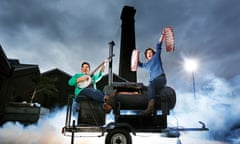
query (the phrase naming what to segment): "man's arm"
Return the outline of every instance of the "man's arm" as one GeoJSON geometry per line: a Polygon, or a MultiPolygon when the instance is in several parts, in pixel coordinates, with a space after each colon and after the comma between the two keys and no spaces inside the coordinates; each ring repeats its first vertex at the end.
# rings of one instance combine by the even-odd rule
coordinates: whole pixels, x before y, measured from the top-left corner
{"type": "Polygon", "coordinates": [[[92,80],[95,82],[98,82],[103,76],[103,74],[101,70],[100,71],[96,73],[92,76],[92,80]]]}
{"type": "Polygon", "coordinates": [[[76,74],[70,78],[68,82],[69,85],[72,86],[73,86],[77,85],[77,83],[84,81],[88,79],[88,77],[82,74],[83,75],[79,74],[76,74]]]}
{"type": "Polygon", "coordinates": [[[81,82],[86,81],[90,78],[89,77],[88,75],[82,75],[84,76],[79,76],[81,77],[77,78],[76,82],[78,83],[81,82]]]}

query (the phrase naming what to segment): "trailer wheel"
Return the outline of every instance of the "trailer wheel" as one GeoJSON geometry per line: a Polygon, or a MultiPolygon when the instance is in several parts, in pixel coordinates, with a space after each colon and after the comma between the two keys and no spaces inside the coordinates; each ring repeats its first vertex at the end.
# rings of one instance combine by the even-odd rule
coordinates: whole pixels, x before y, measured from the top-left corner
{"type": "Polygon", "coordinates": [[[132,144],[132,139],[128,131],[123,129],[122,129],[119,128],[115,129],[109,132],[106,137],[105,140],[105,144],[132,144]]]}

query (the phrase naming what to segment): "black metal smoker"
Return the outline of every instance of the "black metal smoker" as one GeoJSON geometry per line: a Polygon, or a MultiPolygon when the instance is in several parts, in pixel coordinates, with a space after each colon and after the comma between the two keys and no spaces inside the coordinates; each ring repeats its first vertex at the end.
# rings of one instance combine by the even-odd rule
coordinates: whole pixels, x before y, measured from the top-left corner
{"type": "MultiPolygon", "coordinates": [[[[75,133],[92,132],[99,132],[98,137],[103,137],[107,132],[105,139],[105,144],[132,144],[132,139],[130,133],[134,135],[139,132],[158,133],[163,133],[169,137],[179,137],[180,135],[179,131],[192,130],[196,131],[208,130],[205,126],[205,124],[201,122],[202,128],[188,128],[182,129],[174,128],[168,128],[167,121],[167,117],[170,113],[170,110],[175,107],[176,99],[176,94],[173,88],[167,86],[159,91],[157,97],[155,111],[154,115],[148,116],[141,115],[141,111],[147,107],[147,88],[141,83],[136,82],[136,72],[130,72],[130,59],[131,51],[135,48],[134,19],[135,9],[132,7],[124,6],[121,17],[123,21],[122,26],[121,49],[119,75],[123,77],[128,81],[124,82],[113,82],[112,63],[112,59],[110,60],[109,65],[108,84],[104,90],[105,94],[111,95],[108,100],[114,116],[114,121],[106,124],[106,112],[103,108],[103,105],[99,103],[86,98],[85,96],[81,96],[80,106],[78,110],[78,119],[76,123],[74,119],[71,125],[71,121],[72,113],[76,111],[76,109],[72,109],[73,97],[69,96],[67,108],[66,119],[65,125],[62,130],[63,135],[68,135],[69,132],[72,139],[71,143],[73,144],[75,133]]],[[[109,43],[109,56],[113,55],[113,49],[114,43],[113,41],[109,43]]]]}
{"type": "MultiPolygon", "coordinates": [[[[95,101],[89,99],[81,95],[80,106],[78,110],[78,119],[76,123],[74,119],[71,125],[71,120],[73,112],[77,110],[72,108],[73,100],[73,96],[69,96],[67,108],[66,119],[65,125],[62,130],[63,135],[68,135],[69,132],[72,138],[71,143],[73,144],[74,142],[75,133],[84,133],[99,132],[98,138],[106,135],[104,134],[107,133],[105,139],[105,144],[132,144],[132,139],[130,133],[134,135],[138,132],[151,133],[159,133],[164,134],[169,137],[179,137],[180,135],[179,131],[184,131],[188,130],[195,131],[195,130],[199,131],[208,130],[205,126],[205,124],[201,122],[202,126],[201,128],[188,128],[183,129],[173,128],[168,128],[167,121],[167,117],[170,113],[170,110],[175,107],[176,99],[176,94],[173,88],[167,86],[159,91],[157,96],[156,103],[156,110],[154,114],[149,116],[142,115],[141,111],[147,107],[148,98],[147,100],[147,89],[142,83],[130,82],[112,82],[112,73],[109,73],[109,84],[105,88],[105,93],[112,96],[108,99],[110,105],[111,105],[114,116],[114,121],[106,124],[106,112],[103,108],[103,105],[95,101]]],[[[114,45],[114,42],[110,42],[110,49],[112,49],[114,45]]],[[[110,72],[112,66],[110,62],[109,67],[110,72]]]]}

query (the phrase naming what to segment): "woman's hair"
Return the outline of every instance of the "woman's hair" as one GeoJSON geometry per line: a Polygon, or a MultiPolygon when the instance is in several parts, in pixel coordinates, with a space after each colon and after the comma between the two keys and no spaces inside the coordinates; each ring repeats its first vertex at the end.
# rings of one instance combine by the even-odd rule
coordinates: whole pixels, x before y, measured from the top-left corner
{"type": "Polygon", "coordinates": [[[152,48],[149,48],[145,49],[144,55],[145,53],[145,58],[147,58],[147,51],[150,50],[151,50],[153,54],[155,54],[155,50],[152,48]]]}
{"type": "Polygon", "coordinates": [[[89,66],[89,70],[90,68],[90,64],[87,62],[83,62],[81,65],[82,68],[84,64],[85,66],[85,64],[89,66]]]}

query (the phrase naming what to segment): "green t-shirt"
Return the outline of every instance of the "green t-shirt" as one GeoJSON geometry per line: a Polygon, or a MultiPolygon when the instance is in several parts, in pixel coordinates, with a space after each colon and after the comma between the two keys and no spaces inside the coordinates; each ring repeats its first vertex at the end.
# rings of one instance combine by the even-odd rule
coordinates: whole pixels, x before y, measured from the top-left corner
{"type": "MultiPolygon", "coordinates": [[[[76,98],[83,89],[84,88],[80,88],[76,85],[78,84],[77,81],[78,78],[83,76],[87,74],[79,73],[78,73],[74,75],[69,79],[68,84],[71,86],[75,86],[75,92],[74,90],[75,98],[76,98]]],[[[92,78],[93,86],[96,90],[97,89],[96,85],[96,81],[97,83],[102,77],[102,73],[100,70],[99,72],[94,74],[91,78],[92,78]]]]}

